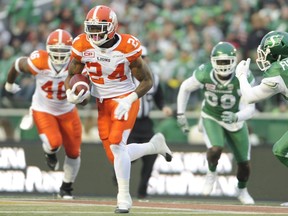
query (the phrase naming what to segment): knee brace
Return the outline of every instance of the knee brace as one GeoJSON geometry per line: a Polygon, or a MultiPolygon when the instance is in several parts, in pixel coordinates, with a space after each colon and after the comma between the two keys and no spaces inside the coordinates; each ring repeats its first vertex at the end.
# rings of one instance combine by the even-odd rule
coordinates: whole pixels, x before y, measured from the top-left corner
{"type": "Polygon", "coordinates": [[[247,182],[249,178],[250,174],[250,166],[249,161],[245,161],[247,162],[242,162],[238,163],[237,177],[238,181],[243,182],[247,182]]]}
{"type": "Polygon", "coordinates": [[[214,146],[208,149],[206,157],[207,157],[208,164],[213,166],[217,166],[219,158],[220,158],[223,148],[222,147],[214,146]]]}

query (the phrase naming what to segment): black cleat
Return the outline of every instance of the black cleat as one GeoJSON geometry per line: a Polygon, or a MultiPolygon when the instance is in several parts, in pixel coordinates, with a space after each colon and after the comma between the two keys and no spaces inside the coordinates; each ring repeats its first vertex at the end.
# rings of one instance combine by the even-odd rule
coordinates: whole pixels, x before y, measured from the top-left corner
{"type": "Polygon", "coordinates": [[[71,192],[73,190],[72,185],[72,183],[67,183],[63,182],[60,188],[60,193],[59,191],[58,197],[64,199],[74,199],[74,197],[71,192]]]}
{"type": "Polygon", "coordinates": [[[59,164],[58,160],[56,156],[56,153],[52,154],[49,154],[45,153],[45,155],[46,163],[51,170],[55,171],[59,169],[59,164]]]}
{"type": "Polygon", "coordinates": [[[119,214],[124,213],[129,213],[129,209],[120,209],[117,207],[114,212],[115,213],[119,214]]]}
{"type": "Polygon", "coordinates": [[[171,162],[172,160],[172,155],[168,153],[166,153],[165,158],[165,159],[167,162],[171,162]]]}

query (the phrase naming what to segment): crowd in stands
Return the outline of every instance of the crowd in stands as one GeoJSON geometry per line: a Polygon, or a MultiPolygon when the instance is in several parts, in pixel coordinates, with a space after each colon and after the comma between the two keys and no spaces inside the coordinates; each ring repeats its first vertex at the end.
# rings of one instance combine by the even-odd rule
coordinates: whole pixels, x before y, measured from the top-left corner
{"type": "MultiPolygon", "coordinates": [[[[23,90],[14,96],[8,94],[2,89],[9,67],[17,56],[27,55],[36,49],[44,49],[47,36],[51,31],[57,28],[62,28],[71,32],[74,37],[83,31],[83,22],[88,11],[95,5],[104,4],[109,6],[117,13],[119,21],[119,32],[128,32],[140,39],[143,45],[147,47],[149,51],[150,65],[153,71],[159,75],[166,94],[166,102],[171,105],[175,105],[178,89],[182,81],[192,74],[193,69],[205,62],[210,61],[210,52],[213,46],[220,41],[227,41],[233,43],[239,52],[239,61],[248,57],[252,59],[251,69],[256,77],[259,72],[255,63],[256,49],[263,35],[272,30],[288,30],[288,0],[282,0],[171,0],[167,1],[157,0],[79,0],[75,1],[65,0],[48,0],[44,1],[30,0],[1,0],[0,4],[1,8],[0,33],[0,62],[1,70],[0,79],[1,107],[29,107],[34,87],[34,78],[20,79],[23,90]]],[[[281,109],[284,102],[279,98],[258,106],[259,111],[275,111],[274,102],[281,104],[281,109]]],[[[192,95],[193,102],[188,109],[195,110],[199,109],[200,104],[199,95],[192,95]]]]}

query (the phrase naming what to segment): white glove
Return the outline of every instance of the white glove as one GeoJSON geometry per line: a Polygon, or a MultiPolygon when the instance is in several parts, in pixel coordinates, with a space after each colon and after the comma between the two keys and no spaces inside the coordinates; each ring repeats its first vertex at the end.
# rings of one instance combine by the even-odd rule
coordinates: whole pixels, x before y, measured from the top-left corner
{"type": "Polygon", "coordinates": [[[18,84],[14,83],[11,84],[11,83],[6,82],[5,85],[5,90],[8,92],[10,92],[14,94],[21,90],[20,86],[18,84]]]}
{"type": "Polygon", "coordinates": [[[67,101],[74,104],[82,103],[84,100],[90,96],[90,92],[88,89],[85,94],[83,88],[78,94],[77,96],[75,93],[75,89],[77,88],[72,89],[71,91],[71,89],[67,89],[66,92],[67,97],[67,101]]]}
{"type": "Polygon", "coordinates": [[[185,115],[183,114],[177,114],[177,121],[178,125],[181,129],[183,133],[187,134],[189,131],[189,127],[187,119],[185,115]]]}
{"type": "Polygon", "coordinates": [[[239,79],[241,75],[245,75],[247,78],[247,76],[249,69],[251,59],[249,57],[246,61],[244,60],[241,61],[237,66],[235,72],[236,77],[239,79]]]}
{"type": "Polygon", "coordinates": [[[236,114],[232,112],[228,111],[223,111],[221,117],[223,122],[230,124],[236,122],[237,122],[238,118],[236,114]]]}
{"type": "Polygon", "coordinates": [[[134,92],[123,98],[118,98],[114,99],[118,104],[118,105],[115,110],[114,114],[117,119],[120,120],[124,117],[124,120],[128,120],[128,114],[130,109],[133,102],[138,99],[138,96],[136,92],[134,92]]]}

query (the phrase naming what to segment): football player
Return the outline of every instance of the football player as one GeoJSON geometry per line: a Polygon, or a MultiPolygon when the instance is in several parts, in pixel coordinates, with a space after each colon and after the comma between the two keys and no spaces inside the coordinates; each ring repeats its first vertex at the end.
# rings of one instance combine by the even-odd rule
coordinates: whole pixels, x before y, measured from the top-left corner
{"type": "MultiPolygon", "coordinates": [[[[288,72],[288,33],[279,31],[271,31],[264,36],[261,41],[257,49],[257,57],[256,62],[260,70],[264,72],[262,81],[259,85],[252,87],[247,80],[250,62],[250,59],[242,60],[239,64],[236,69],[236,75],[239,80],[240,84],[240,88],[244,99],[249,103],[255,103],[267,99],[274,95],[279,94],[283,95],[283,97],[287,99],[288,95],[288,80],[287,76],[288,72]]],[[[288,150],[288,131],[273,145],[273,154],[288,168],[288,160],[287,156],[288,150]]],[[[288,206],[288,202],[280,204],[283,206],[288,206]]]]}
{"type": "Polygon", "coordinates": [[[66,96],[64,82],[68,74],[68,65],[71,59],[71,50],[73,38],[69,32],[61,29],[57,29],[49,34],[46,43],[46,50],[37,50],[31,53],[29,57],[19,57],[11,67],[8,74],[5,88],[8,92],[15,93],[21,90],[20,86],[15,83],[16,77],[21,74],[26,73],[33,75],[36,81],[36,88],[32,99],[31,110],[35,124],[42,142],[42,146],[45,153],[46,162],[51,170],[59,170],[59,164],[56,155],[62,145],[63,145],[66,154],[63,167],[64,171],[64,176],[60,191],[59,196],[65,199],[73,199],[72,192],[72,185],[76,178],[80,167],[80,150],[82,130],[80,118],[74,104],[69,103],[66,96]]]}
{"type": "MultiPolygon", "coordinates": [[[[204,138],[207,148],[207,153],[208,169],[203,189],[203,195],[208,195],[212,192],[214,184],[217,178],[217,169],[218,161],[224,148],[226,141],[232,151],[237,162],[237,177],[238,181],[237,190],[237,196],[241,203],[246,204],[254,204],[254,200],[249,194],[246,188],[250,173],[250,147],[248,129],[245,121],[253,116],[255,109],[255,104],[245,104],[241,97],[239,84],[238,80],[235,76],[235,69],[237,64],[236,49],[233,45],[227,42],[220,42],[213,47],[211,54],[211,62],[201,65],[193,72],[192,76],[185,80],[181,85],[178,93],[177,102],[177,122],[184,132],[188,132],[189,128],[185,113],[190,93],[201,88],[204,97],[202,105],[201,118],[201,123],[204,138]]],[[[252,74],[247,72],[248,82],[252,83],[255,80],[252,74]]]]}
{"type": "Polygon", "coordinates": [[[85,32],[76,37],[72,46],[72,53],[73,59],[69,66],[69,74],[65,82],[66,92],[68,101],[75,104],[80,103],[86,99],[87,95],[77,97],[74,92],[69,86],[69,81],[74,74],[80,73],[85,67],[92,83],[91,94],[96,97],[96,101],[98,109],[98,122],[99,134],[108,158],[113,164],[118,186],[117,203],[117,207],[114,213],[128,213],[132,205],[132,201],[129,190],[129,186],[131,162],[145,155],[154,154],[160,154],[164,156],[168,162],[172,160],[172,153],[166,144],[164,136],[160,133],[155,134],[148,143],[140,144],[132,144],[126,145],[128,137],[136,119],[139,107],[139,98],[148,92],[153,83],[150,70],[141,57],[141,43],[137,38],[129,34],[120,34],[116,32],[118,25],[117,17],[114,11],[110,8],[102,4],[91,9],[88,13],[84,22],[84,30],[85,32]],[[136,87],[132,79],[132,74],[139,81],[139,85],[136,87]]]}

